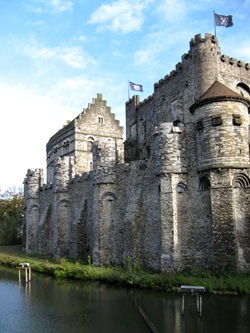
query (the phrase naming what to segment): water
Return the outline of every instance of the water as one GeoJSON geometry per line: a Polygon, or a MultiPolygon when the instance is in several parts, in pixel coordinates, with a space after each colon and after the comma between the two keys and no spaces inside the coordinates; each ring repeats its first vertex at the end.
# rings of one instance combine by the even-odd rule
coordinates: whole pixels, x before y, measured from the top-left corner
{"type": "Polygon", "coordinates": [[[47,276],[33,274],[31,283],[25,283],[23,279],[19,284],[17,271],[0,268],[0,333],[111,333],[147,333],[152,331],[142,315],[154,326],[155,332],[164,333],[225,333],[250,333],[250,296],[239,297],[235,296],[203,296],[203,314],[200,318],[196,311],[196,299],[191,296],[185,297],[185,314],[181,315],[181,295],[175,294],[168,294],[161,292],[129,289],[96,283],[91,283],[75,281],[59,281],[47,276]]]}

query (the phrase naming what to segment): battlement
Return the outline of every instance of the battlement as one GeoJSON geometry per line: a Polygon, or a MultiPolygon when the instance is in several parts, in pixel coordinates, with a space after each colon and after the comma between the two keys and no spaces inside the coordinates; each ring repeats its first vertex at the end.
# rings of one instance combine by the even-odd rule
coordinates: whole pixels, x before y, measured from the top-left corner
{"type": "Polygon", "coordinates": [[[133,97],[129,99],[130,100],[126,102],[126,108],[133,108],[133,109],[137,107],[138,106],[140,102],[140,98],[139,95],[133,95],[135,96],[131,96],[133,97]]]}
{"type": "Polygon", "coordinates": [[[221,61],[225,63],[229,63],[231,65],[236,65],[237,67],[244,68],[247,70],[249,70],[250,69],[250,65],[249,63],[245,63],[244,61],[236,59],[237,58],[233,58],[223,54],[220,58],[221,61]]]}
{"type": "Polygon", "coordinates": [[[24,184],[26,196],[28,198],[37,198],[38,196],[39,189],[42,185],[44,182],[44,178],[43,169],[37,169],[28,169],[27,172],[26,177],[24,180],[24,184]]]}
{"type": "Polygon", "coordinates": [[[190,48],[193,48],[195,46],[199,46],[200,43],[211,42],[213,44],[217,44],[218,46],[218,41],[217,37],[213,35],[210,33],[205,33],[205,37],[204,38],[199,34],[195,35],[195,37],[191,39],[190,44],[190,48]]]}

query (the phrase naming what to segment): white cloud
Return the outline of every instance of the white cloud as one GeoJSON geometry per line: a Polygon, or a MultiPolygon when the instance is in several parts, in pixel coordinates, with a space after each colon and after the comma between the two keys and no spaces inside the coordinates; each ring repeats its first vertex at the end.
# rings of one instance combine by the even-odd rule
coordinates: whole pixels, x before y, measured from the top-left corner
{"type": "Polygon", "coordinates": [[[31,58],[39,60],[54,60],[61,61],[67,65],[74,68],[83,69],[90,64],[95,64],[95,60],[89,55],[83,51],[82,47],[77,46],[71,47],[52,47],[54,48],[39,47],[34,40],[30,44],[22,48],[19,48],[19,52],[24,55],[31,58]]]}
{"type": "Polygon", "coordinates": [[[31,0],[31,3],[29,4],[25,4],[26,7],[30,10],[37,13],[41,13],[46,11],[55,13],[69,11],[73,12],[73,1],[65,0],[31,0]]]}
{"type": "Polygon", "coordinates": [[[28,90],[21,86],[7,85],[0,81],[0,95],[1,93],[0,106],[1,110],[4,110],[1,115],[0,130],[1,153],[0,174],[0,188],[3,190],[12,186],[22,186],[22,183],[28,169],[41,168],[45,169],[46,157],[46,144],[50,137],[66,123],[67,119],[74,119],[75,113],[70,109],[45,96],[38,95],[30,89],[28,90]]]}
{"type": "Polygon", "coordinates": [[[161,19],[170,23],[174,23],[174,24],[178,25],[179,21],[183,20],[189,8],[189,6],[186,1],[180,0],[165,0],[156,6],[156,8],[155,12],[159,15],[160,15],[161,19]]]}
{"type": "Polygon", "coordinates": [[[87,37],[83,35],[82,35],[78,37],[78,40],[82,42],[83,42],[87,41],[87,37]]]}
{"type": "MultiPolygon", "coordinates": [[[[182,40],[186,41],[190,36],[188,31],[179,35],[178,31],[168,34],[168,31],[163,29],[163,30],[151,33],[145,36],[141,45],[142,45],[134,54],[134,59],[133,63],[137,68],[138,66],[147,67],[148,71],[161,61],[165,54],[167,58],[167,56],[170,48],[174,45],[177,53],[179,52],[177,46],[181,44],[181,45],[185,45],[182,40]]],[[[173,60],[177,63],[180,59],[173,60]]],[[[181,53],[177,56],[181,57],[181,53]]],[[[165,58],[164,63],[167,62],[165,58]]]]}
{"type": "Polygon", "coordinates": [[[60,0],[52,0],[48,1],[45,2],[48,2],[49,6],[55,10],[55,11],[60,12],[68,11],[72,11],[73,7],[73,3],[72,1],[60,0]]]}
{"type": "Polygon", "coordinates": [[[88,105],[83,105],[79,103],[84,103],[84,101],[89,101],[90,97],[95,97],[96,93],[101,89],[100,84],[100,80],[95,79],[92,77],[91,79],[87,79],[81,76],[75,77],[68,79],[62,79],[56,83],[53,87],[51,87],[49,92],[49,96],[52,100],[56,100],[60,102],[60,104],[65,105],[70,105],[74,108],[76,114],[74,116],[81,112],[82,107],[86,107],[88,105]],[[70,93],[70,98],[68,97],[70,93]],[[79,106],[79,109],[76,108],[79,106]]]}
{"type": "Polygon", "coordinates": [[[45,21],[41,20],[37,21],[27,21],[26,25],[28,26],[37,27],[45,27],[46,25],[45,21]]]}
{"type": "Polygon", "coordinates": [[[93,24],[98,24],[101,30],[109,30],[113,32],[120,32],[126,34],[135,31],[139,31],[143,24],[144,20],[143,11],[146,7],[149,1],[129,0],[119,0],[114,2],[111,4],[103,4],[92,14],[88,23],[93,24]]]}

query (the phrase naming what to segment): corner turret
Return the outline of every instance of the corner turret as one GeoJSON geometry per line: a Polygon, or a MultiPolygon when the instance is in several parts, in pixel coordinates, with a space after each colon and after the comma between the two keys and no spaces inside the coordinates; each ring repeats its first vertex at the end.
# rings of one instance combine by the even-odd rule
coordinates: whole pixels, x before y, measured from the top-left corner
{"type": "Polygon", "coordinates": [[[199,100],[189,108],[194,117],[196,129],[197,154],[198,168],[199,171],[213,168],[249,168],[248,126],[249,125],[248,116],[248,109],[250,101],[216,80],[211,87],[201,96],[199,100]]]}

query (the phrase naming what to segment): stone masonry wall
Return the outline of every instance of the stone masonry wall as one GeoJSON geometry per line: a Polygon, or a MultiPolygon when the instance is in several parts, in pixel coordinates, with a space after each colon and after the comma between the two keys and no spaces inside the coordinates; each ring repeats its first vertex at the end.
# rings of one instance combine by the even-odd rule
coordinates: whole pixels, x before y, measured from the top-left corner
{"type": "Polygon", "coordinates": [[[28,171],[25,183],[25,251],[77,258],[86,262],[89,255],[94,265],[126,265],[129,256],[138,265],[158,271],[175,271],[187,268],[219,268],[223,267],[246,272],[250,267],[250,235],[249,231],[250,209],[249,118],[247,101],[250,97],[250,68],[248,64],[222,54],[216,37],[206,33],[204,39],[200,34],[191,39],[189,52],[182,56],[174,71],[155,83],[153,94],[140,103],[139,96],[133,96],[126,104],[126,137],[123,156],[123,130],[99,93],[82,113],[50,139],[47,145],[47,185],[43,185],[42,170],[28,171]],[[244,103],[231,99],[212,100],[196,109],[193,115],[189,108],[217,81],[245,97],[244,103]],[[223,120],[219,127],[214,125],[213,118],[218,115],[223,120]],[[234,124],[234,116],[240,115],[241,123],[234,124]],[[201,121],[203,126],[202,130],[196,125],[201,121]]]}

